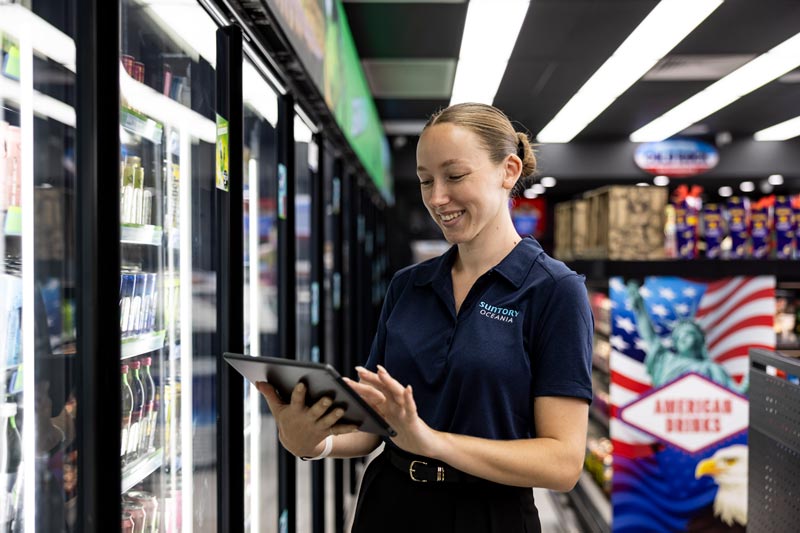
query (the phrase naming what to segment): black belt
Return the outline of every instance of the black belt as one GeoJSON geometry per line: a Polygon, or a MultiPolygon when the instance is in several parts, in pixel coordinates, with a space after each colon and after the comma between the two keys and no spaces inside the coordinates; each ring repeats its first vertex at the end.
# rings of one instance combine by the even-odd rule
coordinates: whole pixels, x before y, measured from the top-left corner
{"type": "Polygon", "coordinates": [[[485,481],[480,478],[471,475],[456,469],[444,463],[438,462],[428,458],[409,456],[398,452],[387,445],[386,454],[387,452],[391,464],[403,473],[407,474],[412,481],[423,483],[431,482],[438,483],[455,483],[474,482],[485,481]]]}

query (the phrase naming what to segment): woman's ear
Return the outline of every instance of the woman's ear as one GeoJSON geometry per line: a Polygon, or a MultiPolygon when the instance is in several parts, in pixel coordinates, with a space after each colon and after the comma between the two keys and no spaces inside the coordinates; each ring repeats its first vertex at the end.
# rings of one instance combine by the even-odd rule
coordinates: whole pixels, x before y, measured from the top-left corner
{"type": "Polygon", "coordinates": [[[522,170],[522,160],[515,154],[509,154],[504,161],[503,166],[504,171],[503,188],[508,190],[512,190],[517,182],[520,178],[522,170]]]}

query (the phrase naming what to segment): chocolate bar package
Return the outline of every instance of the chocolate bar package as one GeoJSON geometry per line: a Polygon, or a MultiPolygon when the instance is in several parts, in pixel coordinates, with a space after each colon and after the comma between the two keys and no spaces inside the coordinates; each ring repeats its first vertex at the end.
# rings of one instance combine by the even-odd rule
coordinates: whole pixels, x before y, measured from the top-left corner
{"type": "Polygon", "coordinates": [[[795,215],[792,205],[792,200],[790,196],[779,195],[775,197],[775,202],[773,212],[773,225],[775,233],[776,252],[775,253],[777,259],[794,259],[796,252],[796,235],[797,231],[795,215]]]}
{"type": "Polygon", "coordinates": [[[702,215],[703,240],[705,245],[705,257],[711,259],[717,259],[721,257],[722,249],[721,245],[725,236],[724,219],[721,205],[716,203],[708,203],[703,206],[702,215]]]}
{"type": "Polygon", "coordinates": [[[748,257],[750,249],[749,234],[750,202],[747,197],[731,196],[728,201],[727,208],[728,227],[731,239],[731,247],[729,253],[729,258],[736,259],[748,257]]]}
{"type": "Polygon", "coordinates": [[[752,245],[751,257],[755,258],[766,258],[770,256],[771,242],[771,214],[774,201],[774,196],[763,198],[754,204],[751,209],[751,216],[750,233],[752,245]]]}
{"type": "Polygon", "coordinates": [[[702,189],[697,186],[693,186],[690,191],[687,186],[681,186],[674,191],[672,200],[675,207],[675,234],[677,253],[677,257],[683,259],[697,259],[698,251],[699,213],[702,205],[700,196],[702,189]]]}

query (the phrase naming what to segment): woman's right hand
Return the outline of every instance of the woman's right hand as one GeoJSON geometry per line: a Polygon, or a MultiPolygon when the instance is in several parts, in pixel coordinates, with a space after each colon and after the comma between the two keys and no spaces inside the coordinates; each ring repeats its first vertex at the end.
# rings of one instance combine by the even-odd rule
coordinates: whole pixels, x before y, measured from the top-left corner
{"type": "Polygon", "coordinates": [[[345,412],[341,407],[329,411],[332,402],[330,398],[322,398],[309,408],[305,406],[306,386],[299,382],[292,391],[290,402],[286,404],[282,401],[274,387],[265,382],[260,382],[255,384],[259,391],[265,398],[277,424],[280,442],[289,452],[298,457],[314,457],[320,454],[324,446],[323,440],[328,436],[356,432],[357,426],[349,424],[336,424],[345,412]]]}

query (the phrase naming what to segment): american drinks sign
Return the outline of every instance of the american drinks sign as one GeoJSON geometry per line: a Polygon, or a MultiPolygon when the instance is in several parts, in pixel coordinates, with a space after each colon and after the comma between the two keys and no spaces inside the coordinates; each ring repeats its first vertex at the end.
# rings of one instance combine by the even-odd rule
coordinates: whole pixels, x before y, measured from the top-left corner
{"type": "Polygon", "coordinates": [[[620,418],[630,425],[665,442],[690,453],[696,453],[727,439],[734,435],[747,429],[749,406],[746,398],[696,373],[689,373],[659,388],[653,390],[621,409],[620,418]]]}

